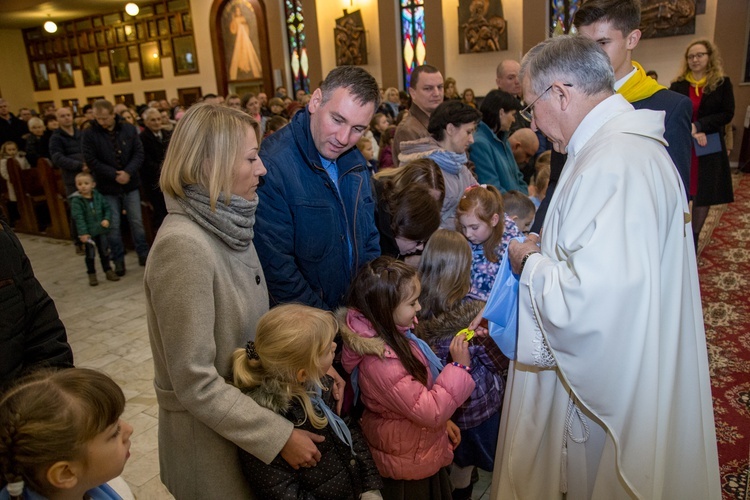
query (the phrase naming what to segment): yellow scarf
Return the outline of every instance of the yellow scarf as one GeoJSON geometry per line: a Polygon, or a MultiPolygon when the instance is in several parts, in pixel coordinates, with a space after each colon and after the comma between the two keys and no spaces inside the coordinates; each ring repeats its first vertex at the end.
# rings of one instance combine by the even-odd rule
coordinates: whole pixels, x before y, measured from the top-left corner
{"type": "Polygon", "coordinates": [[[694,86],[695,92],[697,97],[700,93],[699,89],[706,85],[707,77],[705,76],[699,80],[696,80],[691,72],[687,72],[684,79],[694,86]]]}
{"type": "Polygon", "coordinates": [[[647,75],[643,68],[636,61],[631,61],[636,70],[635,74],[624,83],[617,92],[623,96],[630,103],[636,102],[649,97],[658,91],[666,88],[658,83],[657,81],[647,75]]]}

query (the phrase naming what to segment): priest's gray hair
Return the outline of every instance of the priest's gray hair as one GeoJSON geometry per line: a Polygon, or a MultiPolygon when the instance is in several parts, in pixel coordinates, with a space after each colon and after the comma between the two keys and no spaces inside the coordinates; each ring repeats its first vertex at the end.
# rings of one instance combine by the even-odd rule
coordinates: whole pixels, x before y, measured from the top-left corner
{"type": "Polygon", "coordinates": [[[613,94],[615,81],[613,68],[607,55],[596,42],[583,36],[571,35],[564,35],[545,40],[531,49],[523,58],[519,77],[522,81],[527,75],[530,80],[534,94],[539,96],[554,82],[558,82],[572,84],[574,88],[586,95],[597,95],[601,93],[613,94]]]}

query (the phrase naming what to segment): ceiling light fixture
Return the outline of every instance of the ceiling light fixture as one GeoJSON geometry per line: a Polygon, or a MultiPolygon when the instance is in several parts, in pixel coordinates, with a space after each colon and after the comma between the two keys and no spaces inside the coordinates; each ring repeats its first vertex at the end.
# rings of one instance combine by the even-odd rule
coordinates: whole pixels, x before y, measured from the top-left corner
{"type": "Polygon", "coordinates": [[[45,30],[49,33],[55,33],[57,30],[57,24],[50,20],[46,21],[43,26],[45,30]]]}
{"type": "Polygon", "coordinates": [[[139,8],[137,4],[130,2],[131,3],[127,3],[125,7],[125,11],[128,15],[132,16],[136,16],[139,12],[139,8]]]}

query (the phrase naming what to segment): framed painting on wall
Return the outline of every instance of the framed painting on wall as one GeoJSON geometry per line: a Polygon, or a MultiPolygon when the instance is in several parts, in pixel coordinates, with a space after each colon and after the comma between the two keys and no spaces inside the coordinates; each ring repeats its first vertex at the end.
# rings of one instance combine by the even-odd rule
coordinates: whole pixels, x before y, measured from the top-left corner
{"type": "Polygon", "coordinates": [[[190,107],[195,102],[202,97],[202,91],[201,87],[193,87],[189,88],[178,88],[178,98],[182,106],[186,108],[190,107]]]}
{"type": "Polygon", "coordinates": [[[459,54],[490,52],[507,50],[508,45],[507,38],[507,24],[503,14],[503,8],[501,0],[460,0],[458,8],[459,54]]]}
{"type": "Polygon", "coordinates": [[[138,52],[138,46],[136,45],[131,45],[127,47],[128,51],[128,55],[130,61],[136,61],[139,59],[138,52]]]}
{"type": "Polygon", "coordinates": [[[58,87],[62,89],[65,88],[75,88],[75,82],[73,76],[73,67],[71,62],[67,59],[58,59],[56,63],[57,69],[57,75],[58,87]]]}
{"type": "Polygon", "coordinates": [[[221,20],[222,38],[224,42],[224,53],[226,57],[226,73],[228,81],[243,81],[263,78],[263,71],[260,56],[260,41],[257,16],[251,3],[247,0],[239,0],[227,3],[221,14],[221,20]]]}
{"type": "Polygon", "coordinates": [[[99,60],[96,52],[90,52],[81,55],[82,71],[84,86],[101,85],[102,82],[99,67],[99,60]]]}
{"type": "Polygon", "coordinates": [[[161,59],[159,53],[159,41],[153,41],[140,44],[140,66],[142,79],[162,78],[163,74],[162,75],[161,59]]]}
{"type": "Polygon", "coordinates": [[[113,83],[124,82],[131,81],[131,74],[130,76],[128,49],[124,47],[119,47],[110,50],[110,69],[111,79],[113,83]]]}
{"type": "Polygon", "coordinates": [[[186,36],[176,37],[172,38],[173,49],[172,54],[175,75],[181,75],[195,73],[199,72],[198,64],[195,47],[194,39],[191,34],[186,36]]]}
{"type": "Polygon", "coordinates": [[[49,74],[48,73],[47,63],[43,61],[37,61],[32,64],[33,69],[34,85],[35,90],[39,91],[44,90],[50,90],[49,74]]]}

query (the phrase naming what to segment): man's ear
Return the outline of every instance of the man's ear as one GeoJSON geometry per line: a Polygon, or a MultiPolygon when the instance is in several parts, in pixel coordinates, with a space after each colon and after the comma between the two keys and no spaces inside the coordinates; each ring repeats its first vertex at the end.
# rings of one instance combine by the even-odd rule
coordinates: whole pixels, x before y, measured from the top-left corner
{"type": "Polygon", "coordinates": [[[78,482],[78,474],[80,474],[80,466],[68,461],[59,461],[50,466],[47,471],[46,478],[49,484],[55,488],[60,489],[70,489],[76,486],[78,482]]]}
{"type": "Polygon", "coordinates": [[[565,112],[570,103],[571,99],[571,87],[567,86],[561,82],[555,81],[552,85],[550,92],[552,93],[552,99],[559,100],[560,104],[560,109],[565,112]]]}
{"type": "Polygon", "coordinates": [[[635,49],[638,44],[640,39],[641,39],[642,33],[639,29],[635,29],[626,36],[626,49],[631,51],[635,49]]]}
{"type": "Polygon", "coordinates": [[[322,104],[323,98],[321,89],[317,88],[313,93],[310,100],[308,104],[308,109],[310,113],[315,113],[322,104]]]}

